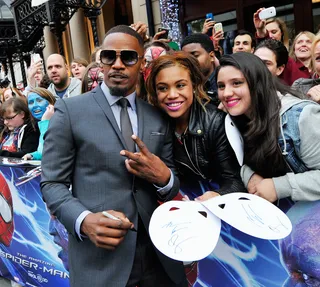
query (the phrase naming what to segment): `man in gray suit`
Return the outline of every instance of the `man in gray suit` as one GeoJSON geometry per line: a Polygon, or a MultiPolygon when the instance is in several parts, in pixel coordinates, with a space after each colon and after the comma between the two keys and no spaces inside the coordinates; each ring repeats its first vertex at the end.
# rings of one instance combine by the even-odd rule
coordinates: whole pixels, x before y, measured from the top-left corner
{"type": "Polygon", "coordinates": [[[137,98],[135,92],[139,71],[144,67],[143,50],[143,41],[137,32],[127,26],[116,26],[107,33],[102,46],[101,59],[104,75],[104,82],[92,91],[79,97],[64,99],[56,103],[55,112],[46,135],[42,163],[42,176],[41,187],[44,198],[50,210],[61,222],[69,232],[69,250],[70,284],[75,287],[122,287],[187,286],[182,264],[166,257],[154,248],[147,232],[151,215],[158,205],[158,200],[165,201],[172,199],[178,192],[179,182],[173,171],[171,131],[165,117],[155,108],[137,98]],[[137,152],[129,151],[132,142],[124,135],[126,128],[122,126],[124,110],[129,116],[133,133],[138,136],[133,136],[137,152]],[[110,219],[104,216],[102,211],[106,211],[121,220],[110,219]],[[124,101],[129,103],[125,108],[118,103],[124,101]],[[71,193],[68,188],[72,185],[71,193]]]}

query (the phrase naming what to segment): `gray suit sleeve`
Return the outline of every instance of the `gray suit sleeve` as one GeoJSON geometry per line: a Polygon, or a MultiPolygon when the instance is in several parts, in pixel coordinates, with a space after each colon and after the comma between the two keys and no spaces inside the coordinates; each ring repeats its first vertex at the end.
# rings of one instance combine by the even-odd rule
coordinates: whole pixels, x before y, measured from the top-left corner
{"type": "Polygon", "coordinates": [[[69,190],[71,183],[76,151],[72,132],[72,128],[67,107],[64,100],[58,100],[55,106],[55,112],[50,122],[47,133],[46,131],[42,162],[42,167],[41,190],[45,201],[51,213],[56,216],[69,232],[75,236],[75,223],[78,217],[83,211],[87,210],[76,197],[73,196],[72,191],[69,190]]]}

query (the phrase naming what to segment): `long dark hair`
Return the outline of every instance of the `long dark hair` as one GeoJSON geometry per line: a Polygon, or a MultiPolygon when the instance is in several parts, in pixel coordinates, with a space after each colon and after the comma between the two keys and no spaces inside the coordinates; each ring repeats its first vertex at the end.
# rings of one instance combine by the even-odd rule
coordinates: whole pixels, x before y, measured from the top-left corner
{"type": "Polygon", "coordinates": [[[220,60],[220,65],[217,69],[216,76],[217,79],[220,69],[226,66],[231,66],[241,71],[247,81],[251,96],[250,119],[244,115],[231,117],[240,130],[244,139],[245,163],[263,177],[268,177],[279,176],[285,174],[287,169],[282,155],[278,146],[278,139],[280,132],[280,113],[281,103],[277,91],[283,94],[289,94],[298,95],[288,87],[284,86],[275,76],[274,78],[263,62],[256,56],[250,53],[240,52],[230,55],[223,56],[220,60]]]}

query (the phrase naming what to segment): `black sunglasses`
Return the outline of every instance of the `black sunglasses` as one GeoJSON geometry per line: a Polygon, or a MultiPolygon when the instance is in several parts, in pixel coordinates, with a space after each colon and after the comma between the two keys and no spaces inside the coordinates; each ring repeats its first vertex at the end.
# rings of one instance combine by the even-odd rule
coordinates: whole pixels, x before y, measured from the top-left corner
{"type": "Polygon", "coordinates": [[[138,61],[138,60],[143,58],[143,56],[139,56],[137,51],[132,50],[102,50],[100,54],[100,59],[102,64],[108,65],[112,65],[116,60],[118,55],[120,58],[123,64],[127,66],[131,66],[135,65],[138,61]]]}

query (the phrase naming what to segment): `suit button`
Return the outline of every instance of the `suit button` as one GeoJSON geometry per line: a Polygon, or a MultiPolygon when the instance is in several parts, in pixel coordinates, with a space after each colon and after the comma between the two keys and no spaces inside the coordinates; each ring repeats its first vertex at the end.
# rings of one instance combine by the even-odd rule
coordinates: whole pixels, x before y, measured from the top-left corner
{"type": "Polygon", "coordinates": [[[137,193],[139,191],[136,189],[134,189],[134,193],[137,193]]]}

